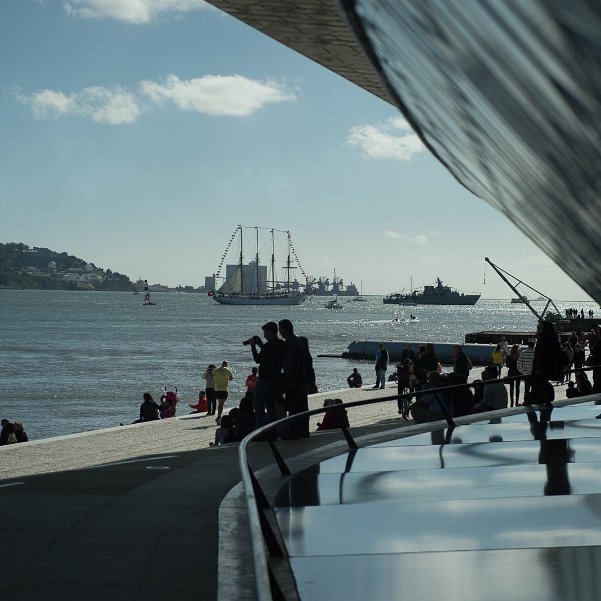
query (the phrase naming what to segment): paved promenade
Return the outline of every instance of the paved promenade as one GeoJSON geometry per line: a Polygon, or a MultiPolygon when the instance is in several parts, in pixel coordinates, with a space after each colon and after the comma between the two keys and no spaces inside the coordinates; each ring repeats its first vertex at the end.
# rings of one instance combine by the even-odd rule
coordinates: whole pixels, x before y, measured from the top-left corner
{"type": "MultiPolygon", "coordinates": [[[[46,600],[78,598],[139,600],[160,599],[217,599],[219,526],[218,514],[221,501],[240,480],[236,445],[210,448],[216,426],[211,417],[189,416],[152,423],[127,426],[0,447],[0,522],[4,541],[0,553],[4,586],[0,590],[0,599],[46,600]]],[[[350,414],[354,425],[399,422],[395,402],[381,406],[358,408],[350,414]]],[[[351,401],[394,393],[394,385],[387,391],[359,389],[313,395],[310,408],[318,408],[329,395],[351,401]]],[[[340,432],[318,434],[307,440],[278,443],[286,454],[300,454],[322,444],[327,438],[340,439],[340,432]]],[[[257,443],[252,458],[254,468],[273,462],[267,444],[257,443]]],[[[311,430],[315,430],[318,418],[312,418],[311,430]]]]}
{"type": "MultiPolygon", "coordinates": [[[[4,447],[0,447],[0,522],[4,541],[0,555],[4,585],[0,590],[0,600],[109,599],[137,600],[168,599],[218,599],[218,576],[220,599],[252,599],[252,577],[241,569],[251,570],[250,556],[238,555],[238,564],[227,563],[227,544],[243,544],[245,512],[240,507],[239,520],[219,520],[219,508],[223,498],[240,482],[236,445],[209,448],[216,426],[210,417],[188,416],[154,423],[134,425],[4,447]],[[220,566],[218,560],[220,539],[222,545],[220,566]]],[[[398,415],[395,401],[383,404],[361,407],[348,411],[354,436],[407,425],[398,415]]],[[[328,444],[329,454],[344,446],[339,431],[316,434],[305,440],[277,443],[286,457],[298,456],[328,444]]],[[[310,408],[322,407],[324,398],[339,397],[346,402],[395,394],[396,386],[391,384],[387,390],[349,389],[311,396],[310,408]]],[[[254,469],[274,463],[267,444],[255,443],[251,459],[254,469]]],[[[312,418],[311,431],[315,430],[318,416],[312,418]]]]}

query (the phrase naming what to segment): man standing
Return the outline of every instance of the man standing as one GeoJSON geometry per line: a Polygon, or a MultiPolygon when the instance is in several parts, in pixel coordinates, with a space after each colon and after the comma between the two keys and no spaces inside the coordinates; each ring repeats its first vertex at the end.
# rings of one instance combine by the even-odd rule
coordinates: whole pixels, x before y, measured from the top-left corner
{"type": "Polygon", "coordinates": [[[459,383],[467,383],[469,375],[470,370],[472,367],[471,361],[463,351],[461,345],[455,345],[453,348],[454,360],[454,364],[453,371],[457,374],[459,379],[459,383]]]}
{"type": "MultiPolygon", "coordinates": [[[[293,415],[308,411],[307,382],[307,375],[306,371],[308,368],[305,347],[294,333],[293,326],[290,320],[284,319],[278,323],[280,333],[286,345],[286,351],[284,363],[285,403],[289,415],[293,415]]],[[[292,440],[309,436],[309,417],[307,417],[290,423],[290,434],[284,438],[292,440]]]]}
{"type": "Polygon", "coordinates": [[[280,387],[282,376],[282,371],[286,354],[286,343],[277,337],[278,327],[275,322],[269,322],[262,326],[263,334],[266,341],[264,344],[259,337],[253,337],[250,344],[254,360],[259,364],[258,377],[253,392],[253,405],[257,428],[277,420],[276,402],[280,394],[280,387]]]}
{"type": "Polygon", "coordinates": [[[228,368],[228,361],[223,361],[221,367],[213,370],[215,395],[218,405],[216,422],[220,425],[224,404],[228,397],[228,386],[230,381],[233,380],[233,374],[228,368]]]}
{"type": "Polygon", "coordinates": [[[379,344],[378,351],[376,355],[375,365],[376,377],[376,383],[373,389],[384,389],[386,380],[386,373],[389,356],[388,351],[385,349],[383,344],[379,344]]]}
{"type": "Polygon", "coordinates": [[[527,348],[523,350],[519,356],[517,363],[519,371],[525,376],[524,383],[524,397],[530,392],[532,368],[535,354],[535,344],[533,340],[529,340],[527,348]]]}

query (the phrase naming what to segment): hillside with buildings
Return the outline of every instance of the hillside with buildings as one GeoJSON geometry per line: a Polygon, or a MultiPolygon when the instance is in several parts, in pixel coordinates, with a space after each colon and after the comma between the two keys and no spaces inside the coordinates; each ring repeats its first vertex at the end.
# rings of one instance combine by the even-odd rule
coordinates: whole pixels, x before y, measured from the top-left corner
{"type": "Polygon", "coordinates": [[[138,286],[131,281],[128,276],[109,270],[104,270],[89,262],[64,252],[59,253],[46,248],[30,247],[22,243],[0,243],[0,288],[29,289],[97,290],[132,291],[138,290],[138,286]]]}

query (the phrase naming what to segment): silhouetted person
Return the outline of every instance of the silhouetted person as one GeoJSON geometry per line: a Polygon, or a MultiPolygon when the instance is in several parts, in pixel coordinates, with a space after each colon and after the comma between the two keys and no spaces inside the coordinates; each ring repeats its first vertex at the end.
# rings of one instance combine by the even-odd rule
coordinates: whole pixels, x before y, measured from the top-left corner
{"type": "MultiPolygon", "coordinates": [[[[295,334],[291,321],[286,318],[278,322],[279,332],[286,344],[286,353],[284,363],[284,376],[285,406],[290,416],[308,411],[308,391],[310,384],[309,366],[305,346],[295,334]]],[[[292,440],[309,436],[309,417],[303,418],[290,423],[289,434],[283,438],[292,440]]]]}
{"type": "Polygon", "coordinates": [[[353,372],[351,374],[347,379],[347,382],[350,388],[360,388],[362,385],[362,378],[360,374],[359,373],[357,368],[353,368],[353,372]]]}

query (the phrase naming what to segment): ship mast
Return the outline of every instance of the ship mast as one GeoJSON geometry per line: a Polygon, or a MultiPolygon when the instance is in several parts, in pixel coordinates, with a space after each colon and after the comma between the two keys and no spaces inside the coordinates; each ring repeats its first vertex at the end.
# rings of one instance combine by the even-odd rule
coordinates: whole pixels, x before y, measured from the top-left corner
{"type": "Polygon", "coordinates": [[[239,258],[240,278],[240,294],[243,295],[244,293],[244,288],[243,265],[243,229],[241,225],[239,226],[240,234],[240,254],[239,258]]]}
{"type": "Polygon", "coordinates": [[[275,251],[274,234],[274,230],[272,227],[271,231],[272,243],[271,269],[272,275],[272,294],[275,294],[275,251]]]}
{"type": "Polygon", "coordinates": [[[256,289],[257,299],[259,296],[259,228],[255,226],[256,232],[256,289]]]}
{"type": "Polygon", "coordinates": [[[289,230],[287,233],[288,245],[287,266],[287,291],[289,295],[290,293],[290,268],[291,270],[290,262],[291,258],[290,254],[291,250],[291,240],[289,230]]]}

